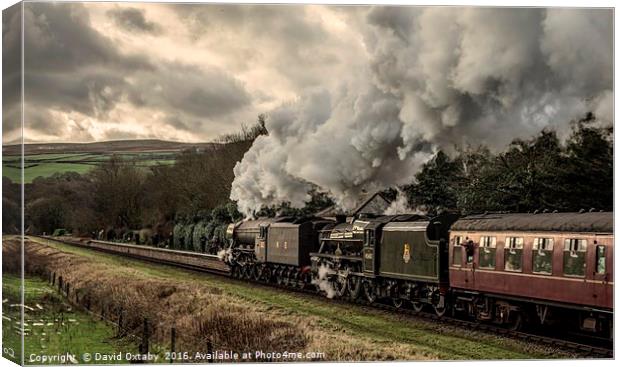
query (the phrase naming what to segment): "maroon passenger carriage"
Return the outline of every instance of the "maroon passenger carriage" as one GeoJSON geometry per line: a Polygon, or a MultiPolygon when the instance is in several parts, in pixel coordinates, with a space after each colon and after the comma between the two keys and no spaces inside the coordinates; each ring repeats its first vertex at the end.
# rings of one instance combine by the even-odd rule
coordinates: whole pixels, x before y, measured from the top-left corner
{"type": "Polygon", "coordinates": [[[449,254],[450,285],[452,290],[454,308],[456,312],[466,313],[479,320],[505,324],[518,328],[526,323],[542,325],[558,324],[563,327],[575,328],[612,338],[613,328],[613,212],[585,212],[581,213],[500,214],[490,214],[467,216],[456,221],[451,228],[449,254]]]}

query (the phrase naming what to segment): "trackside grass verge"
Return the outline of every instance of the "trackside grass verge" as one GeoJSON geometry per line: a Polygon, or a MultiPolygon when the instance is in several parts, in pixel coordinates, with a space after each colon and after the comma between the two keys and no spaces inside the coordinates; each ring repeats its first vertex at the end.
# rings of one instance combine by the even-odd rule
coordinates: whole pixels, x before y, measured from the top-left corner
{"type": "MultiPolygon", "coordinates": [[[[41,244],[29,240],[26,247],[27,258],[45,268],[62,272],[64,277],[80,287],[124,303],[126,309],[134,309],[160,319],[163,323],[173,321],[168,317],[173,314],[178,330],[184,330],[183,346],[190,349],[204,347],[206,340],[211,341],[216,349],[225,346],[234,350],[251,350],[325,353],[318,359],[335,361],[406,360],[537,359],[550,358],[572,358],[576,356],[555,349],[479,332],[407,317],[372,308],[332,302],[324,299],[222,277],[153,264],[37,239],[41,244]]],[[[167,333],[162,329],[161,343],[165,343],[167,333]]]]}

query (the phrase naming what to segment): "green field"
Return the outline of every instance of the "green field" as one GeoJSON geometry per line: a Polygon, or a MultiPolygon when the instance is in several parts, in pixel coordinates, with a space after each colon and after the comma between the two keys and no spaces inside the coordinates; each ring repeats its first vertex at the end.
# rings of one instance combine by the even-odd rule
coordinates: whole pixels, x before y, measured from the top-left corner
{"type": "MultiPolygon", "coordinates": [[[[53,153],[48,154],[40,154],[26,155],[24,161],[24,183],[31,183],[36,177],[49,177],[56,173],[73,172],[83,174],[91,170],[111,158],[114,153],[69,153],[65,154],[53,153]]],[[[118,153],[117,156],[126,161],[132,162],[141,167],[147,167],[155,165],[170,165],[174,164],[177,152],[171,151],[156,152],[118,153]]],[[[14,182],[21,182],[21,173],[19,168],[21,164],[21,157],[13,155],[3,155],[2,175],[9,178],[14,182]]]]}
{"type": "MultiPolygon", "coordinates": [[[[89,315],[74,309],[64,301],[48,283],[37,278],[25,278],[25,312],[23,329],[25,342],[25,364],[50,364],[37,360],[38,356],[49,355],[62,355],[66,353],[78,355],[76,362],[83,363],[81,353],[86,351],[93,353],[111,354],[120,352],[137,351],[136,343],[115,337],[116,331],[114,327],[93,318],[89,315]]],[[[21,316],[19,312],[20,294],[19,290],[20,278],[4,273],[2,278],[3,310],[3,316],[2,333],[4,346],[21,346],[21,316]]],[[[7,354],[5,349],[4,357],[17,362],[21,351],[15,350],[16,359],[7,354]]],[[[72,364],[71,359],[63,364],[72,364]]],[[[57,360],[55,364],[60,364],[57,360]]]]}

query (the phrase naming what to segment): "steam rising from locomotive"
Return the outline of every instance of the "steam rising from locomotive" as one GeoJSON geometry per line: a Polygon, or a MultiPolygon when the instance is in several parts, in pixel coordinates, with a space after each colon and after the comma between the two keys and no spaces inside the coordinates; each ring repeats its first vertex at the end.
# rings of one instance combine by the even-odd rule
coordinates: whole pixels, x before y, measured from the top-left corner
{"type": "Polygon", "coordinates": [[[599,120],[612,122],[612,14],[594,9],[474,9],[381,7],[364,9],[348,14],[349,27],[358,27],[368,58],[365,68],[342,80],[339,88],[303,90],[297,99],[270,112],[267,122],[268,136],[259,137],[235,169],[231,198],[237,201],[241,211],[249,217],[263,205],[274,205],[288,200],[293,206],[302,207],[312,184],[327,192],[344,209],[352,207],[363,191],[373,191],[410,182],[415,172],[438,149],[451,150],[455,145],[484,143],[492,147],[503,146],[515,137],[527,137],[546,127],[555,128],[561,134],[567,130],[566,122],[592,110],[599,120]]]}

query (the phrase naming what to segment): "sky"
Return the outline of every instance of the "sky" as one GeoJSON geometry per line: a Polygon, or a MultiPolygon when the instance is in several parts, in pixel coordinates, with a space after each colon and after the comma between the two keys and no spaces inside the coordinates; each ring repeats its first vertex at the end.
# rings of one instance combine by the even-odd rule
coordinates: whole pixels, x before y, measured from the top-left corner
{"type": "MultiPolygon", "coordinates": [[[[208,141],[253,123],[261,112],[271,117],[273,131],[287,141],[291,129],[315,131],[320,125],[322,134],[350,134],[349,143],[358,148],[377,149],[376,140],[353,134],[345,126],[362,131],[366,126],[346,121],[352,115],[382,129],[367,129],[367,135],[374,138],[395,132],[399,137],[397,153],[401,160],[412,153],[468,141],[503,144],[515,137],[531,135],[548,126],[566,130],[567,122],[591,110],[602,119],[611,123],[612,109],[613,22],[611,10],[508,9],[283,5],[206,5],[119,3],[25,3],[24,21],[25,140],[32,142],[84,142],[123,139],[154,138],[189,142],[208,141]]],[[[4,90],[15,90],[19,71],[10,67],[19,45],[18,18],[8,13],[3,17],[3,30],[4,90]]],[[[19,138],[19,100],[6,93],[3,102],[3,142],[16,142],[19,138]]]]}
{"type": "MultiPolygon", "coordinates": [[[[237,131],[242,123],[253,124],[259,115],[299,96],[301,91],[316,87],[334,87],[340,75],[354,73],[365,57],[362,36],[347,25],[348,12],[316,6],[223,6],[129,3],[83,3],[61,4],[27,3],[25,11],[25,136],[29,141],[97,141],[115,139],[154,138],[184,141],[207,141],[225,133],[237,131]]],[[[4,109],[5,141],[18,138],[18,103],[12,103],[4,109]]],[[[18,37],[17,32],[8,32],[3,32],[4,44],[12,45],[10,37],[18,37]]]]}

